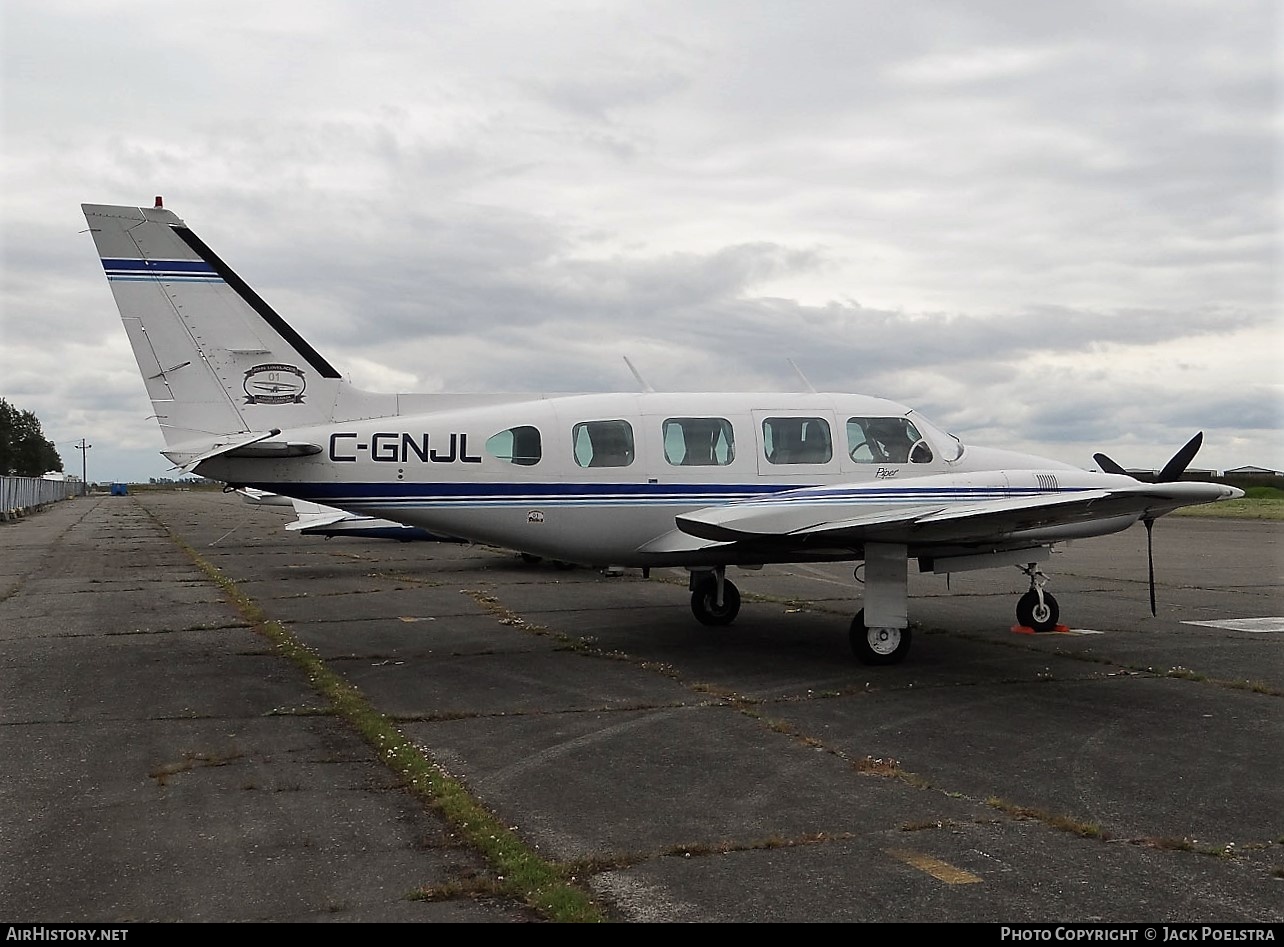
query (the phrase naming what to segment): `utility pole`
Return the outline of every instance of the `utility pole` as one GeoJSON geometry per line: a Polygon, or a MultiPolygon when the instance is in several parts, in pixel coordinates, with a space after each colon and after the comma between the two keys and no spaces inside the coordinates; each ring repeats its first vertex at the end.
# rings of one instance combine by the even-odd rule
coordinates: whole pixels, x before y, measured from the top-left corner
{"type": "Polygon", "coordinates": [[[81,442],[74,447],[82,452],[82,484],[81,495],[86,496],[88,491],[87,470],[87,452],[93,445],[87,444],[83,436],[81,442]]]}

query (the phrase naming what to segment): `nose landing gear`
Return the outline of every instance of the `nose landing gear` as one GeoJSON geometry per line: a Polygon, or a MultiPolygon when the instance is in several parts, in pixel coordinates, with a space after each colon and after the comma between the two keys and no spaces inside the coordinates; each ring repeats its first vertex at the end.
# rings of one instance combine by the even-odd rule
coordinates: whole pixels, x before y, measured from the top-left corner
{"type": "Polygon", "coordinates": [[[1019,625],[1041,633],[1055,630],[1059,619],[1059,607],[1055,597],[1043,590],[1049,580],[1047,576],[1039,570],[1036,563],[1031,563],[1026,566],[1020,567],[1021,571],[1030,577],[1031,583],[1030,590],[1019,599],[1016,611],[1019,625]]]}

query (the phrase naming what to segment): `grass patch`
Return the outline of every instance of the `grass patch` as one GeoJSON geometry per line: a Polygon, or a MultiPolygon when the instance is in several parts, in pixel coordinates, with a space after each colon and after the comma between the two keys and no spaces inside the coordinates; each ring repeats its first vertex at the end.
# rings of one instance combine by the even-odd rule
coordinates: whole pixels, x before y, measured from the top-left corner
{"type": "Polygon", "coordinates": [[[1279,500],[1284,501],[1284,488],[1268,486],[1253,486],[1245,488],[1245,498],[1249,499],[1270,500],[1279,500]]]}
{"type": "Polygon", "coordinates": [[[1139,840],[1141,843],[1160,850],[1190,852],[1218,858],[1233,859],[1236,855],[1236,846],[1233,842],[1222,845],[1202,845],[1191,839],[1186,838],[1157,837],[1139,840]]]}
{"type": "Polygon", "coordinates": [[[1272,488],[1265,487],[1259,488],[1250,488],[1250,495],[1237,499],[1181,508],[1169,515],[1184,517],[1196,517],[1262,520],[1284,520],[1284,498],[1275,496],[1267,497],[1253,496],[1251,491],[1276,491],[1272,488]]]}
{"type": "Polygon", "coordinates": [[[1191,840],[1184,838],[1177,839],[1165,837],[1149,839],[1149,844],[1158,849],[1169,851],[1180,851],[1191,852],[1195,851],[1195,845],[1191,840]]]}
{"type": "Polygon", "coordinates": [[[167,786],[171,776],[190,771],[199,767],[211,767],[228,765],[235,760],[243,758],[244,754],[237,752],[222,754],[192,753],[184,752],[181,761],[159,765],[149,772],[149,776],[156,780],[159,786],[167,786]]]}
{"type": "Polygon", "coordinates": [[[896,779],[914,788],[921,789],[932,789],[931,784],[921,776],[902,768],[898,761],[890,758],[885,759],[867,756],[859,760],[853,761],[851,765],[859,774],[896,779]]]}
{"type": "Polygon", "coordinates": [[[936,830],[948,828],[952,828],[957,824],[952,820],[947,819],[945,820],[930,820],[905,823],[900,826],[901,832],[916,832],[928,830],[936,830]]]}
{"type": "Polygon", "coordinates": [[[1020,819],[1029,819],[1038,821],[1052,828],[1085,838],[1107,840],[1111,837],[1098,824],[1030,807],[1024,806],[996,797],[991,797],[986,800],[986,805],[1020,819]]]}
{"type": "Polygon", "coordinates": [[[440,814],[467,845],[481,853],[490,864],[493,876],[483,888],[489,893],[511,897],[528,905],[544,917],[557,922],[600,922],[607,919],[586,893],[568,880],[566,870],[540,857],[469,794],[463,784],[446,773],[368,702],[363,693],[330,669],[326,663],[280,623],[269,619],[262,608],[153,515],[153,519],[221,590],[258,633],[271,642],[274,650],[304,671],[312,688],[329,700],[334,713],[348,721],[377,752],[379,760],[399,777],[407,788],[440,814]]]}

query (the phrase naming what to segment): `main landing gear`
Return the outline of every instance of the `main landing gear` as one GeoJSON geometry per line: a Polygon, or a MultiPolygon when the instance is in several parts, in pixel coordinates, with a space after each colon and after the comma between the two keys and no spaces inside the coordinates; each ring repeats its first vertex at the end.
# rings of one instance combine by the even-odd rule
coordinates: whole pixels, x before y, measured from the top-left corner
{"type": "MultiPolygon", "coordinates": [[[[908,555],[906,545],[887,543],[866,543],[864,563],[855,570],[855,578],[864,585],[863,607],[852,620],[849,631],[849,644],[856,658],[866,665],[892,665],[902,662],[909,653],[912,638],[907,616],[908,555]]],[[[1027,561],[1043,550],[1024,549],[982,556],[965,556],[935,561],[929,566],[920,561],[921,568],[942,572],[965,571],[1002,565],[1015,565],[1030,578],[1030,590],[1021,597],[1016,608],[1018,624],[1038,632],[1049,632],[1058,628],[1059,610],[1057,600],[1044,589],[1049,580],[1036,563],[1027,561]]],[[[741,599],[735,585],[725,578],[725,567],[692,570],[690,579],[691,605],[694,616],[705,626],[724,626],[734,621],[740,609],[741,599]]]]}
{"type": "MultiPolygon", "coordinates": [[[[854,654],[863,663],[871,665],[889,665],[899,663],[908,655],[912,638],[907,619],[907,565],[906,546],[897,544],[866,544],[865,565],[857,569],[857,579],[864,571],[864,607],[853,619],[849,633],[849,641],[854,654]]],[[[735,585],[725,578],[725,566],[692,571],[690,581],[692,612],[700,623],[710,626],[730,625],[740,611],[741,599],[735,585]]]]}
{"type": "Polygon", "coordinates": [[[864,621],[865,612],[862,608],[853,619],[849,632],[849,642],[854,654],[862,663],[870,665],[889,665],[901,662],[909,651],[912,635],[909,627],[900,628],[889,626],[867,626],[864,621]]]}
{"type": "Polygon", "coordinates": [[[734,584],[725,578],[725,566],[711,570],[691,573],[690,583],[692,611],[698,621],[709,626],[729,625],[738,615],[741,603],[739,591],[734,584]]]}

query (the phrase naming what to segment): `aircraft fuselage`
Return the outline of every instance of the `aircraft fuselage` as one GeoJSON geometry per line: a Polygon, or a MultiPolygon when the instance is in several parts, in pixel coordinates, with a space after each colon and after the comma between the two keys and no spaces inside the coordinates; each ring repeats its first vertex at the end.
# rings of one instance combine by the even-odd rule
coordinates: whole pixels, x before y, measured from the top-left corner
{"type": "MultiPolygon", "coordinates": [[[[887,508],[1093,488],[1119,478],[1024,454],[965,447],[905,406],[878,398],[840,394],[643,393],[548,397],[422,414],[349,421],[283,432],[280,438],[317,445],[317,453],[283,460],[222,456],[201,464],[200,474],[370,516],[408,523],[436,532],[549,557],[605,565],[693,564],[860,558],[860,549],[820,544],[784,555],[739,548],[730,557],[721,544],[667,551],[654,541],[673,530],[676,515],[718,504],[764,498],[787,491],[842,484],[844,501],[859,500],[872,513],[887,508]]],[[[1134,516],[1094,527],[1069,527],[1064,538],[1121,530],[1136,520],[1134,516]]]]}

